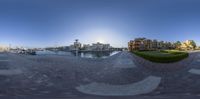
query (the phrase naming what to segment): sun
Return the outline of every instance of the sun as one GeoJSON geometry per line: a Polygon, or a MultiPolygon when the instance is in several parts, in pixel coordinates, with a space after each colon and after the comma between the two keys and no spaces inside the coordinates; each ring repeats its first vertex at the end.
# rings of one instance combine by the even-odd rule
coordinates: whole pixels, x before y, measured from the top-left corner
{"type": "Polygon", "coordinates": [[[96,41],[96,42],[105,43],[105,40],[101,38],[98,38],[96,41]]]}
{"type": "Polygon", "coordinates": [[[117,39],[116,38],[116,34],[115,36],[116,31],[115,33],[114,30],[101,28],[91,28],[93,29],[86,30],[83,32],[85,37],[85,39],[87,42],[94,43],[101,42],[99,43],[107,44],[111,43],[111,41],[115,40],[113,38],[117,39]],[[87,39],[90,38],[92,39],[87,39]]]}

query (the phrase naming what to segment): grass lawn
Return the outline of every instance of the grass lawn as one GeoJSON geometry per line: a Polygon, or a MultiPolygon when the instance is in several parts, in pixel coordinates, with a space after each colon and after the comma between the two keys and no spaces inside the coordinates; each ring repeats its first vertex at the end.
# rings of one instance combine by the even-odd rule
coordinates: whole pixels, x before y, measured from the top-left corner
{"type": "Polygon", "coordinates": [[[175,50],[163,50],[161,51],[133,51],[133,53],[141,57],[143,57],[143,58],[153,62],[163,63],[167,63],[176,62],[188,57],[190,55],[186,52],[175,50]]]}

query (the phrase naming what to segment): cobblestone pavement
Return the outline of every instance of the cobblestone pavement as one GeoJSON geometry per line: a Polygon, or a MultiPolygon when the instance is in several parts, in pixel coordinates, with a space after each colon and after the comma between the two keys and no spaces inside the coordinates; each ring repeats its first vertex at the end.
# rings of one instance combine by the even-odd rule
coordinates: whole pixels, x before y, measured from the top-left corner
{"type": "MultiPolygon", "coordinates": [[[[70,56],[58,56],[54,55],[48,56],[31,56],[21,55],[6,53],[0,53],[0,93],[0,97],[14,98],[13,97],[21,99],[29,97],[29,99],[33,98],[62,99],[68,98],[85,99],[91,98],[98,99],[110,99],[112,98],[117,99],[121,99],[123,95],[123,99],[135,98],[138,99],[149,99],[150,96],[156,99],[165,98],[171,99],[177,97],[184,97],[180,99],[198,99],[200,95],[200,77],[199,73],[200,67],[200,52],[196,51],[194,52],[190,52],[190,57],[179,62],[167,64],[153,63],[127,52],[121,52],[108,58],[104,59],[93,59],[81,58],[70,56]],[[99,84],[105,87],[105,84],[109,90],[111,86],[114,90],[118,90],[116,88],[124,89],[123,85],[124,86],[134,85],[132,89],[127,88],[127,90],[135,92],[137,88],[138,89],[149,87],[144,83],[144,87],[142,81],[149,77],[149,76],[158,77],[160,78],[159,84],[152,90],[144,93],[140,90],[143,93],[136,94],[132,94],[124,95],[122,94],[118,97],[113,96],[107,97],[100,95],[92,95],[89,93],[85,94],[76,88],[80,86],[85,86],[89,85],[93,83],[99,84]],[[142,82],[141,87],[135,88],[134,86],[138,84],[138,82],[142,82]]],[[[95,91],[100,91],[98,90],[92,89],[95,91]]]]}

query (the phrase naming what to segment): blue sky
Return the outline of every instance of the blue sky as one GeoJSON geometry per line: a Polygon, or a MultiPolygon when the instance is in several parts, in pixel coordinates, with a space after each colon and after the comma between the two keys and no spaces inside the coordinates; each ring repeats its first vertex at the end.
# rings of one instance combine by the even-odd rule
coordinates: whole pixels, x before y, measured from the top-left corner
{"type": "Polygon", "coordinates": [[[13,46],[40,47],[43,47],[59,45],[68,45],[73,43],[74,39],[79,39],[83,43],[93,43],[99,41],[105,43],[109,43],[113,46],[118,47],[127,46],[127,42],[132,39],[136,37],[144,37],[148,38],[174,42],[178,40],[183,41],[188,39],[192,39],[196,41],[199,46],[200,44],[200,28],[199,30],[200,22],[200,0],[0,0],[0,44],[10,44],[13,46]]]}

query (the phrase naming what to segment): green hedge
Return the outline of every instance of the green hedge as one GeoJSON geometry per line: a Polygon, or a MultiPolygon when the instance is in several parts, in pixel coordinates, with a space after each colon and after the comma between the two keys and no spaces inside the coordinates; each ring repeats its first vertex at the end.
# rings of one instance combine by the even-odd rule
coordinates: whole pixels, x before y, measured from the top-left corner
{"type": "MultiPolygon", "coordinates": [[[[133,53],[141,57],[143,57],[143,58],[153,62],[163,63],[167,63],[176,62],[188,57],[190,55],[186,52],[184,52],[172,50],[173,51],[169,50],[165,50],[161,51],[156,51],[161,54],[160,55],[156,54],[158,55],[150,54],[153,52],[151,51],[133,51],[133,53]],[[166,53],[170,55],[164,55],[161,53],[166,53]]],[[[155,51],[154,52],[155,54],[155,51]]]]}

